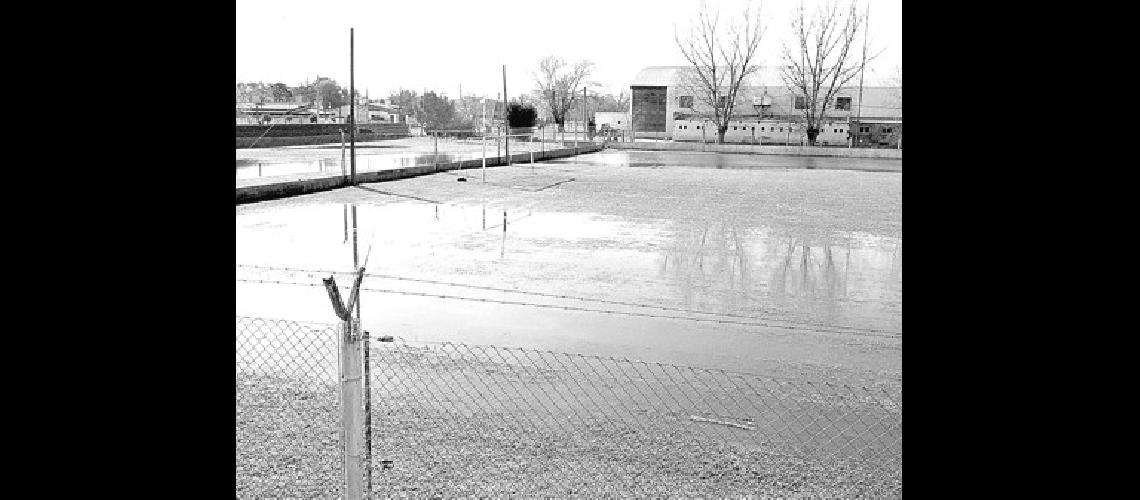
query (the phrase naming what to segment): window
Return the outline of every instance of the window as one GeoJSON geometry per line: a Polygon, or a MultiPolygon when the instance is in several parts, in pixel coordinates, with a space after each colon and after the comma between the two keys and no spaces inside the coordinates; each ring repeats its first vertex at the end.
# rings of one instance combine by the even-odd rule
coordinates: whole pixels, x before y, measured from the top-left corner
{"type": "Polygon", "coordinates": [[[883,131],[883,133],[889,134],[892,133],[892,128],[884,128],[883,131]]]}
{"type": "Polygon", "coordinates": [[[839,97],[836,99],[835,110],[851,110],[851,97],[839,97]]]}
{"type": "Polygon", "coordinates": [[[719,108],[723,108],[726,106],[727,100],[727,96],[719,96],[717,101],[718,105],[719,108]]]}
{"type": "Polygon", "coordinates": [[[621,120],[618,120],[617,123],[619,125],[622,123],[621,120]]]}
{"type": "Polygon", "coordinates": [[[783,127],[780,127],[780,130],[778,131],[782,132],[784,131],[783,127]]]}
{"type": "Polygon", "coordinates": [[[679,108],[692,108],[693,104],[693,96],[679,96],[679,108]]]}
{"type": "Polygon", "coordinates": [[[696,126],[696,129],[698,130],[700,129],[700,125],[696,126]]]}
{"type": "Polygon", "coordinates": [[[869,133],[870,131],[870,127],[868,126],[860,126],[859,128],[859,132],[862,133],[869,133]]]}
{"type": "Polygon", "coordinates": [[[733,129],[734,131],[737,130],[737,126],[733,126],[733,129]]]}
{"type": "Polygon", "coordinates": [[[806,109],[806,100],[804,96],[796,96],[795,99],[795,109],[806,109]]]}

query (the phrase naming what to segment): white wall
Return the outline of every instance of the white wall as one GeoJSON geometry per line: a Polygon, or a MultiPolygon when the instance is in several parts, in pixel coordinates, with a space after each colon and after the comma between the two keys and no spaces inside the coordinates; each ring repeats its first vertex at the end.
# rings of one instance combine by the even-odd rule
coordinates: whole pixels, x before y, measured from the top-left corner
{"type": "Polygon", "coordinates": [[[629,127],[629,117],[628,113],[622,112],[595,112],[595,122],[599,131],[603,124],[608,124],[611,128],[619,130],[627,130],[629,127]]]}
{"type": "MultiPolygon", "coordinates": [[[[793,122],[774,120],[731,121],[725,135],[725,142],[750,143],[755,136],[755,141],[762,144],[769,143],[784,143],[788,141],[795,143],[807,140],[801,125],[793,122]]],[[[675,120],[671,132],[674,140],[685,141],[702,141],[702,130],[706,131],[703,137],[709,142],[716,142],[716,128],[713,123],[696,120],[675,120]]],[[[847,136],[848,126],[847,122],[830,122],[823,125],[817,139],[818,145],[846,145],[848,140],[847,136]]]]}

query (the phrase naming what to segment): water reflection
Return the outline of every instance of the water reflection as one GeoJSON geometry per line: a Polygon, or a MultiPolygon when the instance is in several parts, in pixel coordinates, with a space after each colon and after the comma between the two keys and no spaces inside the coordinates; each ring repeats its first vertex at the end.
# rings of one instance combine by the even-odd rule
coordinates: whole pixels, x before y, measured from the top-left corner
{"type": "Polygon", "coordinates": [[[776,310],[797,313],[831,321],[863,323],[867,320],[896,326],[901,302],[901,240],[846,233],[817,235],[774,234],[768,228],[731,219],[718,221],[709,220],[689,222],[673,231],[670,243],[659,253],[657,275],[671,286],[687,307],[758,313],[776,310]]]}
{"type": "MultiPolygon", "coordinates": [[[[898,331],[901,325],[901,239],[848,232],[803,234],[770,228],[754,217],[732,217],[677,221],[642,220],[573,212],[534,212],[493,205],[461,205],[400,201],[380,205],[360,204],[360,250],[375,246],[384,258],[371,260],[372,271],[464,282],[538,290],[554,282],[558,290],[591,296],[727,313],[817,321],[898,331]],[[508,227],[512,241],[512,260],[504,259],[508,227]]],[[[348,205],[311,205],[238,213],[237,262],[314,269],[348,269],[353,261],[348,205]],[[342,232],[334,230],[337,217],[343,220],[342,232]]]]}
{"type": "Polygon", "coordinates": [[[735,221],[725,221],[716,223],[708,221],[674,232],[675,243],[666,250],[661,262],[660,274],[679,286],[682,298],[687,303],[696,302],[698,292],[711,290],[718,285],[723,285],[722,298],[734,306],[747,302],[751,291],[750,272],[752,258],[744,242],[742,225],[735,221]]]}
{"type": "Polygon", "coordinates": [[[847,297],[847,280],[849,276],[850,254],[851,248],[847,246],[837,248],[844,254],[841,262],[837,262],[835,246],[829,243],[821,243],[813,247],[807,239],[788,238],[783,251],[784,257],[777,269],[772,272],[769,282],[770,295],[776,299],[784,299],[799,298],[824,301],[832,304],[847,297]]]}

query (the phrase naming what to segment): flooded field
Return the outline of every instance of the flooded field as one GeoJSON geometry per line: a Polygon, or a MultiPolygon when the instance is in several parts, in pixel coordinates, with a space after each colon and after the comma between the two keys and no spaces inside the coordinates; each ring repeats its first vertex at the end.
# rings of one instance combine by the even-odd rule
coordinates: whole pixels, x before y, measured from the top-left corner
{"type": "MultiPolygon", "coordinates": [[[[358,172],[374,171],[482,158],[485,150],[488,157],[501,155],[501,145],[489,138],[485,144],[477,139],[442,138],[437,141],[427,137],[413,137],[401,139],[361,142],[356,144],[356,167],[358,172]]],[[[306,174],[338,175],[349,170],[350,160],[346,151],[342,157],[341,144],[314,145],[251,149],[238,149],[236,155],[236,177],[240,186],[242,180],[296,176],[306,174]]],[[[539,152],[555,146],[534,142],[512,141],[510,147],[513,154],[530,151],[539,152]]]]}
{"type": "MultiPolygon", "coordinates": [[[[484,184],[477,173],[449,172],[236,207],[237,313],[243,315],[306,321],[336,321],[320,279],[335,271],[338,283],[347,286],[353,261],[353,211],[359,260],[368,262],[361,303],[364,327],[375,335],[392,335],[415,341],[447,341],[514,346],[620,357],[780,375],[812,370],[844,377],[897,377],[901,369],[902,292],[901,161],[692,153],[609,151],[558,161],[489,169],[484,184]]],[[[417,161],[415,156],[385,155],[384,162],[417,161]]],[[[317,161],[315,168],[341,168],[317,161]]]]}

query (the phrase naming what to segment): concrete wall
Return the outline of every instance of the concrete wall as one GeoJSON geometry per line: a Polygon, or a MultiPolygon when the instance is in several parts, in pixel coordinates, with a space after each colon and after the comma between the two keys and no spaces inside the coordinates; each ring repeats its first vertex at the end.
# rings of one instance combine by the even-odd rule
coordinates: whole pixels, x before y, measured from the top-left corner
{"type": "Polygon", "coordinates": [[[641,142],[635,143],[609,142],[604,145],[610,149],[664,151],[697,151],[799,156],[817,156],[863,158],[902,159],[902,151],[897,149],[849,148],[834,147],[780,146],[764,146],[741,144],[706,144],[687,142],[641,142]]]}
{"type": "MultiPolygon", "coordinates": [[[[342,135],[336,134],[292,137],[263,137],[259,139],[255,137],[236,137],[236,149],[279,147],[284,146],[340,143],[342,135]]],[[[356,142],[401,138],[409,136],[406,134],[356,134],[356,142]]],[[[349,139],[346,133],[345,140],[347,144],[349,139]]]]}
{"type": "MultiPolygon", "coordinates": [[[[236,188],[235,204],[249,203],[334,189],[349,186],[347,177],[335,176],[323,178],[291,181],[236,188]]],[[[426,165],[369,172],[357,172],[358,182],[382,182],[431,174],[443,171],[482,168],[482,158],[457,162],[442,163],[437,166],[426,165]]],[[[565,157],[600,151],[604,146],[593,144],[585,144],[576,149],[570,148],[534,153],[534,161],[565,157]]],[[[531,152],[510,155],[513,164],[529,163],[531,152]]],[[[487,157],[487,167],[505,165],[505,156],[487,157]]]]}

